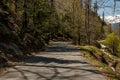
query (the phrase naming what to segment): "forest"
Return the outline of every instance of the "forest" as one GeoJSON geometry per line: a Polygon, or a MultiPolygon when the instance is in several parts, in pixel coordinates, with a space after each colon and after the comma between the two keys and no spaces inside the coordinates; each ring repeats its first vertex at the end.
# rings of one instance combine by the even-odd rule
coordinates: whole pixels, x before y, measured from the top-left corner
{"type": "MultiPolygon", "coordinates": [[[[2,67],[15,61],[20,61],[25,58],[29,56],[33,56],[35,52],[42,51],[44,51],[51,41],[72,41],[72,43],[78,46],[79,46],[80,50],[83,54],[83,56],[87,57],[89,56],[94,57],[94,61],[98,61],[103,64],[109,67],[111,75],[105,74],[106,76],[111,77],[116,79],[110,79],[113,80],[120,80],[120,29],[118,26],[116,29],[112,30],[112,28],[111,24],[106,24],[104,17],[105,19],[104,11],[102,17],[98,15],[99,6],[97,5],[101,3],[107,3],[103,0],[51,0],[0,0],[0,71],[2,67]]],[[[114,0],[115,3],[117,3],[117,0],[114,0]]],[[[115,7],[112,9],[115,10],[115,7]]]]}

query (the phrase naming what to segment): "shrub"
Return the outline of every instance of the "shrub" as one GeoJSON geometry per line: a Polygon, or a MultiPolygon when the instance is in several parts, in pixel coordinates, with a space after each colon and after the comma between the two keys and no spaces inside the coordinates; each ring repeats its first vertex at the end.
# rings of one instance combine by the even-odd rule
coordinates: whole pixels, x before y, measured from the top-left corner
{"type": "MultiPolygon", "coordinates": [[[[117,49],[118,51],[118,53],[120,53],[120,42],[119,45],[117,49]]],[[[120,54],[117,54],[119,56],[120,58],[120,54]]]]}
{"type": "Polygon", "coordinates": [[[114,34],[116,33],[112,33],[110,34],[109,34],[105,40],[105,45],[106,43],[107,47],[111,48],[113,52],[112,51],[113,55],[116,55],[117,57],[118,50],[120,43],[119,37],[116,35],[114,34]]]}

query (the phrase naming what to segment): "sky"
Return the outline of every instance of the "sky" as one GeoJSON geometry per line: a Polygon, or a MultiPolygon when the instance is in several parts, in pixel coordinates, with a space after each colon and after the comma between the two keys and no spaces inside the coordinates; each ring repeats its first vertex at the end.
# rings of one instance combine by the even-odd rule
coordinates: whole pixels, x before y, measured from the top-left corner
{"type": "MultiPolygon", "coordinates": [[[[113,16],[120,15],[120,0],[117,0],[116,3],[115,10],[115,14],[114,11],[114,0],[97,0],[98,4],[99,7],[98,12],[99,16],[103,16],[102,15],[104,11],[105,16],[113,16]]],[[[93,4],[94,3],[96,0],[93,0],[93,4]]]]}

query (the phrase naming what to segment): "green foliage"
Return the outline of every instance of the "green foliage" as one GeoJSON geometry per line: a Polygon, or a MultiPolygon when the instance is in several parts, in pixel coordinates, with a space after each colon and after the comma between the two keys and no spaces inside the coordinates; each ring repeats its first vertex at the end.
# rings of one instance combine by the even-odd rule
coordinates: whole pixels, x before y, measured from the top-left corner
{"type": "Polygon", "coordinates": [[[110,32],[110,27],[112,26],[108,25],[105,25],[103,26],[105,33],[105,35],[109,35],[111,31],[110,32]]]}
{"type": "Polygon", "coordinates": [[[120,42],[118,46],[118,50],[120,53],[120,42]]]}
{"type": "Polygon", "coordinates": [[[117,35],[114,34],[116,33],[112,33],[108,35],[105,41],[105,43],[108,47],[112,49],[114,55],[117,55],[118,51],[118,50],[120,47],[120,41],[117,35]]]}
{"type": "Polygon", "coordinates": [[[118,54],[117,54],[120,58],[120,42],[117,49],[118,50],[118,54]]]}

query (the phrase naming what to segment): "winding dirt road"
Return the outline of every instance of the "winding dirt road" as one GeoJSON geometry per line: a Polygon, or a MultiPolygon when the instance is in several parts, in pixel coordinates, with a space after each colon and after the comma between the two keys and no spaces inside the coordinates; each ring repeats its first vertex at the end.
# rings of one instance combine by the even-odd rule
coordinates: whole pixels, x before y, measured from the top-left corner
{"type": "Polygon", "coordinates": [[[68,42],[53,42],[51,47],[48,48],[45,52],[41,52],[35,56],[30,58],[27,60],[22,64],[16,66],[10,69],[8,70],[10,71],[4,72],[4,73],[0,75],[0,80],[107,80],[104,76],[97,71],[94,67],[85,60],[86,59],[82,57],[78,49],[76,48],[68,42]]]}

